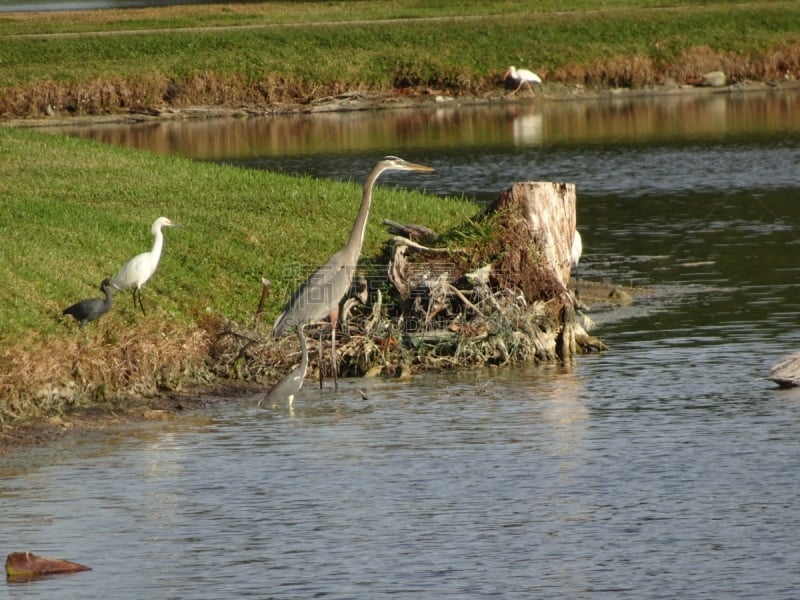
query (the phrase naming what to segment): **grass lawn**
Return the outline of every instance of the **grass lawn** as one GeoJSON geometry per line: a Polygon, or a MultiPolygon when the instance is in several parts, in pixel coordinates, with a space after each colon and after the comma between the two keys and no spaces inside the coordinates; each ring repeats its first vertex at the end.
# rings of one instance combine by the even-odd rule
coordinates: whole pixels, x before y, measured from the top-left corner
{"type": "Polygon", "coordinates": [[[593,2],[448,2],[330,2],[263,3],[60,13],[9,14],[0,16],[0,113],[25,116],[42,114],[48,103],[60,111],[83,114],[112,112],[140,104],[263,104],[300,101],[353,89],[386,92],[402,89],[420,92],[431,88],[451,94],[479,94],[498,89],[501,75],[509,64],[532,69],[553,83],[630,87],[655,85],[670,77],[680,81],[723,67],[733,78],[778,79],[788,72],[800,77],[800,4],[793,1],[739,3],[723,1],[658,3],[650,0],[614,0],[597,7],[593,2]]]}

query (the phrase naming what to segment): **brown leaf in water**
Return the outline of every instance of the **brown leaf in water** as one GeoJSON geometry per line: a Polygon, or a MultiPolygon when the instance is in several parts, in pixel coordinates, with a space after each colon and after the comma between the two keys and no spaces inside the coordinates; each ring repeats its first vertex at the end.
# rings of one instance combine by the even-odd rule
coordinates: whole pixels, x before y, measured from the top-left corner
{"type": "Polygon", "coordinates": [[[69,573],[92,570],[91,568],[80,564],[60,559],[47,558],[36,555],[30,552],[12,552],[7,556],[6,565],[6,571],[8,579],[15,579],[54,574],[69,573]]]}

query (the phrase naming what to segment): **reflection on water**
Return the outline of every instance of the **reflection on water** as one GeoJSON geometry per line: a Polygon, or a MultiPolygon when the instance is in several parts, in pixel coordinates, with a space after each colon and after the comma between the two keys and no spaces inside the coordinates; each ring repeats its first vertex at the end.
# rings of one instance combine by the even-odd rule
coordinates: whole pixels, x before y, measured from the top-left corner
{"type": "Polygon", "coordinates": [[[579,182],[579,222],[585,244],[580,277],[652,286],[655,293],[616,313],[591,313],[611,351],[564,364],[423,375],[410,381],[342,381],[339,394],[305,385],[290,410],[257,410],[257,397],[227,402],[199,416],[60,443],[13,456],[0,465],[0,509],[11,546],[89,563],[93,572],[4,587],[10,598],[372,598],[393,597],[612,598],[792,598],[800,587],[797,511],[800,459],[800,390],[780,392],[762,378],[781,355],[800,348],[800,233],[797,98],[720,96],[647,102],[640,113],[624,102],[565,105],[532,104],[474,109],[176,124],[82,132],[92,137],[170,152],[197,146],[200,157],[357,178],[382,154],[397,151],[437,165],[442,193],[463,192],[466,181],[480,193],[497,190],[526,172],[537,178],[579,182]]]}
{"type": "Polygon", "coordinates": [[[594,101],[528,103],[358,112],[341,112],[215,120],[154,122],[135,125],[108,125],[49,128],[55,131],[91,138],[111,144],[201,159],[225,160],[306,155],[376,152],[376,148],[423,148],[429,152],[470,148],[638,143],[656,141],[662,143],[745,138],[750,135],[781,135],[798,127],[797,115],[800,110],[800,96],[792,93],[745,94],[681,95],[640,99],[622,98],[594,101]]]}
{"type": "Polygon", "coordinates": [[[800,94],[720,94],[705,96],[668,96],[637,100],[622,98],[591,102],[550,102],[438,108],[434,109],[336,113],[199,121],[56,128],[50,129],[122,146],[291,173],[343,179],[362,178],[379,156],[392,153],[437,166],[437,173],[400,182],[443,195],[466,195],[482,201],[494,199],[498,191],[520,180],[568,181],[577,184],[579,196],[615,193],[632,197],[666,193],[746,189],[756,181],[765,189],[793,186],[800,168],[800,153],[798,149],[800,94]]]}
{"type": "MultiPolygon", "coordinates": [[[[532,367],[422,376],[412,383],[376,382],[367,384],[367,401],[346,381],[338,395],[305,387],[295,402],[296,414],[255,409],[256,397],[222,407],[207,416],[167,427],[151,425],[137,433],[69,445],[57,456],[0,481],[4,521],[22,547],[81,560],[94,568],[90,573],[5,587],[10,598],[108,598],[110,588],[115,598],[370,597],[421,595],[428,597],[585,597],[602,592],[634,598],[686,597],[787,598],[798,584],[795,513],[798,424],[794,402],[782,394],[756,396],[721,387],[721,399],[678,389],[672,377],[650,382],[642,371],[656,350],[620,344],[618,351],[581,360],[570,367],[532,367]]],[[[687,347],[662,353],[677,378],[688,370],[678,362],[692,355],[687,347]]]]}

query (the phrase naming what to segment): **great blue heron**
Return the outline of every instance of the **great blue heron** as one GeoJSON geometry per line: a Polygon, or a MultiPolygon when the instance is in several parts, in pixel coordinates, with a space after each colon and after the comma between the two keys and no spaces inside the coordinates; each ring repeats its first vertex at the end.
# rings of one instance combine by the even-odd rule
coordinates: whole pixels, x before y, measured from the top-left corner
{"type": "Polygon", "coordinates": [[[510,66],[507,70],[504,75],[505,80],[511,79],[512,81],[517,82],[517,87],[508,95],[512,95],[525,85],[534,96],[535,94],[531,86],[531,82],[541,87],[542,79],[537,74],[525,69],[517,69],[513,66],[510,66]]]}
{"type": "Polygon", "coordinates": [[[371,204],[373,187],[380,174],[389,171],[414,171],[431,172],[435,170],[431,167],[409,162],[394,156],[386,156],[376,164],[364,183],[361,204],[347,242],[343,248],[331,256],[329,260],[306,279],[292,296],[277,319],[274,326],[274,336],[279,337],[288,329],[303,323],[317,321],[328,318],[331,324],[331,352],[332,368],[336,390],[338,387],[335,336],[339,310],[339,303],[349,290],[357,264],[363,242],[368,215],[371,204]]]}
{"type": "Polygon", "coordinates": [[[136,306],[137,298],[143,314],[146,314],[141,297],[141,286],[149,280],[156,270],[162,253],[163,241],[162,227],[177,226],[171,220],[165,217],[160,217],[154,221],[151,230],[154,239],[154,243],[151,251],[139,254],[125,263],[111,281],[116,289],[124,289],[133,287],[133,297],[134,309],[136,306]]]}
{"type": "Polygon", "coordinates": [[[110,279],[106,278],[102,282],[100,286],[100,290],[105,293],[105,298],[93,298],[80,301],[64,309],[62,312],[63,316],[68,314],[74,317],[79,324],[79,328],[83,328],[87,323],[98,319],[112,308],[113,300],[112,289],[114,285],[110,279]]]}
{"type": "Polygon", "coordinates": [[[281,379],[272,387],[258,403],[259,408],[265,403],[275,402],[287,400],[291,409],[294,397],[302,387],[307,370],[308,364],[308,354],[305,336],[303,332],[303,324],[297,325],[297,336],[300,344],[301,352],[301,362],[299,366],[281,379]]]}

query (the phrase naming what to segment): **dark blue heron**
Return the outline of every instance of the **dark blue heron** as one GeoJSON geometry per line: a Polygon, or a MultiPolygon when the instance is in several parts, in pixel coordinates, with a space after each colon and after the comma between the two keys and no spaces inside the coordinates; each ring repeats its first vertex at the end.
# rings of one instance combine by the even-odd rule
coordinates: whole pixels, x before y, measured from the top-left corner
{"type": "Polygon", "coordinates": [[[62,312],[63,315],[71,314],[79,323],[79,329],[82,329],[87,323],[98,319],[112,308],[113,302],[112,288],[115,287],[111,280],[107,278],[102,281],[100,288],[105,294],[105,298],[93,298],[80,301],[66,308],[62,312]]]}

